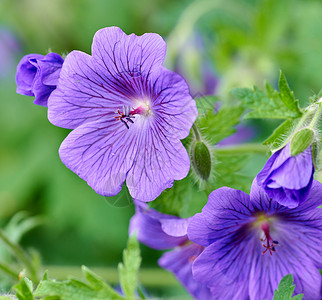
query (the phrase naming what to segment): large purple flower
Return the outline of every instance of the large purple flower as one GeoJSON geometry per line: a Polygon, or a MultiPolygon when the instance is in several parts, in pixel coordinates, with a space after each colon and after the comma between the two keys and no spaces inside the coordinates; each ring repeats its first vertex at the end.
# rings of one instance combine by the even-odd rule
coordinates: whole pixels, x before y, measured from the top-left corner
{"type": "Polygon", "coordinates": [[[136,205],[136,213],[132,218],[130,224],[130,234],[136,231],[138,240],[150,247],[159,250],[174,249],[168,252],[164,253],[158,262],[160,266],[175,274],[177,278],[184,286],[188,291],[192,295],[197,299],[212,299],[210,291],[205,285],[194,280],[192,273],[192,263],[202,252],[204,248],[188,240],[187,234],[187,230],[189,219],[182,219],[174,216],[162,214],[153,209],[148,209],[147,204],[143,205],[136,205]]]}
{"type": "Polygon", "coordinates": [[[308,196],[313,181],[314,167],[312,157],[311,146],[299,154],[291,157],[290,150],[290,142],[285,147],[275,152],[269,159],[262,170],[257,176],[257,183],[262,187],[263,187],[268,196],[282,205],[292,208],[296,207],[304,201],[308,196]]]}
{"type": "Polygon", "coordinates": [[[24,95],[31,96],[35,96],[34,103],[38,105],[47,106],[47,102],[48,98],[53,91],[57,86],[60,73],[64,61],[61,56],[55,53],[50,53],[45,56],[38,54],[29,54],[23,57],[19,63],[17,67],[16,79],[17,89],[17,93],[24,95]]]}
{"type": "Polygon", "coordinates": [[[246,299],[257,300],[272,299],[274,291],[282,277],[290,273],[293,274],[296,287],[294,293],[304,293],[305,299],[316,300],[321,300],[321,276],[318,269],[322,267],[322,210],[316,207],[322,204],[322,185],[318,181],[314,181],[307,200],[296,208],[292,209],[282,206],[269,198],[262,188],[260,188],[254,180],[251,190],[250,196],[244,192],[225,187],[213,191],[209,196],[208,202],[201,212],[192,217],[188,227],[188,236],[190,240],[206,248],[195,261],[192,267],[195,278],[210,287],[215,299],[246,299]]]}
{"type": "Polygon", "coordinates": [[[162,66],[166,51],[166,44],[159,35],[150,33],[139,36],[132,34],[127,36],[122,30],[116,27],[100,29],[95,35],[92,46],[92,56],[76,50],[67,55],[61,73],[58,86],[49,99],[48,117],[53,124],[73,130],[61,145],[59,152],[63,163],[83,179],[98,193],[105,196],[111,196],[119,193],[125,180],[132,198],[144,201],[152,201],[166,188],[171,187],[174,180],[180,180],[188,174],[190,164],[188,155],[180,140],[187,136],[197,115],[196,105],[189,93],[188,86],[182,77],[168,70],[162,66]]]}

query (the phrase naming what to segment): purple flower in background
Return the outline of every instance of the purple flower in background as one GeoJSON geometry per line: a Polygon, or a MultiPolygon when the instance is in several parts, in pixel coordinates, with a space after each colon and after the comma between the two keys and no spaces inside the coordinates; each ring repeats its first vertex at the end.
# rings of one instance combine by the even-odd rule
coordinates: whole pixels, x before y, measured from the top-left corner
{"type": "Polygon", "coordinates": [[[200,32],[195,32],[195,34],[188,39],[182,48],[179,52],[175,62],[175,71],[181,75],[185,77],[189,84],[190,90],[192,95],[198,97],[215,94],[219,81],[218,77],[215,73],[210,57],[207,55],[206,50],[204,37],[202,36],[200,32]]]}
{"type": "Polygon", "coordinates": [[[190,240],[206,248],[195,261],[192,267],[194,278],[210,287],[215,299],[249,299],[253,300],[272,299],[274,291],[278,286],[279,281],[286,275],[290,273],[294,276],[295,293],[304,293],[305,299],[316,300],[321,299],[321,276],[318,269],[322,267],[322,211],[318,206],[322,204],[322,184],[317,181],[314,181],[307,200],[301,205],[293,209],[282,206],[269,198],[262,188],[258,186],[255,179],[251,189],[250,196],[244,192],[225,187],[213,191],[209,196],[208,202],[200,213],[192,217],[188,227],[188,236],[190,240]]]}
{"type": "Polygon", "coordinates": [[[158,34],[149,33],[141,36],[127,35],[116,26],[99,30],[95,35],[92,46],[92,56],[79,51],[74,51],[67,55],[61,73],[58,86],[49,98],[48,107],[48,119],[55,125],[73,130],[60,146],[59,154],[64,164],[83,179],[98,193],[104,196],[112,196],[119,193],[125,180],[130,193],[133,198],[144,201],[152,201],[165,189],[171,187],[174,180],[180,180],[188,174],[190,163],[188,155],[180,140],[188,135],[191,127],[197,116],[196,104],[189,94],[188,86],[182,77],[162,66],[166,51],[166,44],[158,34]]]}
{"type": "Polygon", "coordinates": [[[269,159],[262,170],[257,176],[257,183],[262,187],[263,187],[268,196],[282,205],[292,208],[296,207],[306,200],[309,194],[313,181],[314,167],[312,157],[311,146],[299,154],[291,157],[290,150],[290,144],[288,143],[285,147],[275,152],[269,159]]]}
{"type": "Polygon", "coordinates": [[[16,64],[16,60],[21,50],[21,46],[16,36],[8,29],[4,27],[0,27],[0,58],[1,56],[0,65],[0,79],[4,78],[3,79],[8,77],[8,75],[11,75],[12,70],[16,64]]]}
{"type": "Polygon", "coordinates": [[[23,57],[19,63],[17,67],[16,79],[17,89],[17,93],[28,96],[35,96],[34,104],[43,106],[47,106],[47,101],[49,96],[56,88],[58,81],[61,69],[64,61],[62,57],[55,53],[50,53],[45,56],[38,54],[29,54],[23,57]]]}
{"type": "Polygon", "coordinates": [[[212,299],[210,291],[205,285],[198,282],[192,277],[192,263],[202,252],[204,248],[188,240],[187,234],[187,230],[189,219],[182,219],[174,216],[162,214],[153,209],[149,209],[146,204],[136,205],[136,212],[130,222],[130,234],[136,231],[138,240],[150,247],[159,250],[174,249],[168,252],[164,253],[158,262],[161,267],[166,269],[174,274],[179,281],[181,282],[191,295],[200,300],[207,299],[212,299]]]}

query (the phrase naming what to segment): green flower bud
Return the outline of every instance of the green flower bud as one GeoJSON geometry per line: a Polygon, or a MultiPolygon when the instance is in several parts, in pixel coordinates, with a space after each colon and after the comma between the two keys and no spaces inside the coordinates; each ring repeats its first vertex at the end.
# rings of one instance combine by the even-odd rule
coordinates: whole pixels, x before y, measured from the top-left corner
{"type": "Polygon", "coordinates": [[[211,152],[209,148],[203,141],[197,140],[192,142],[190,149],[190,155],[193,168],[198,177],[205,181],[209,179],[211,172],[212,163],[211,152]]]}
{"type": "Polygon", "coordinates": [[[294,156],[302,152],[309,147],[312,143],[314,139],[314,132],[312,129],[308,128],[303,128],[295,133],[291,140],[290,147],[290,152],[292,156],[294,156]]]}

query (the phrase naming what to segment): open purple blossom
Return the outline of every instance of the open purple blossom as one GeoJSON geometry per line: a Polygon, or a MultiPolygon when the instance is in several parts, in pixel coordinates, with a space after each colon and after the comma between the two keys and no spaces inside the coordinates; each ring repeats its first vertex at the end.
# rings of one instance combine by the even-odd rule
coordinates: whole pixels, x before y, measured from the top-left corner
{"type": "Polygon", "coordinates": [[[191,127],[197,116],[196,104],[189,94],[189,88],[182,77],[162,66],[166,51],[166,44],[158,34],[149,33],[141,36],[127,35],[118,27],[110,27],[99,30],[95,35],[92,46],[92,56],[79,51],[74,51],[68,54],[64,63],[57,88],[48,99],[48,118],[54,125],[70,129],[74,129],[62,143],[59,153],[64,164],[83,179],[98,193],[104,196],[112,196],[119,193],[125,180],[130,193],[133,198],[144,201],[153,201],[164,189],[172,187],[174,180],[179,180],[187,176],[190,166],[189,157],[180,140],[188,135],[191,127]]]}
{"type": "Polygon", "coordinates": [[[45,56],[38,54],[29,54],[23,57],[19,63],[17,67],[16,79],[17,89],[17,93],[24,95],[31,96],[35,96],[34,104],[43,106],[47,106],[47,101],[50,95],[56,88],[58,81],[61,69],[64,61],[62,57],[55,53],[50,53],[45,56]]]}
{"type": "Polygon", "coordinates": [[[322,211],[318,206],[322,204],[322,184],[315,180],[306,201],[296,208],[291,209],[271,200],[254,179],[250,196],[244,192],[225,187],[213,191],[209,196],[208,202],[200,213],[191,218],[188,228],[188,236],[190,240],[206,248],[195,261],[192,267],[195,279],[207,285],[211,290],[215,299],[248,299],[255,300],[272,299],[274,291],[278,286],[279,281],[286,275],[290,273],[294,276],[295,294],[304,293],[305,299],[316,300],[321,299],[321,275],[318,269],[322,267],[322,211]]]}
{"type": "Polygon", "coordinates": [[[307,199],[313,181],[314,167],[312,158],[311,145],[305,150],[297,155],[291,157],[290,148],[290,142],[287,145],[273,154],[266,163],[264,167],[257,176],[257,183],[262,187],[263,187],[268,196],[282,205],[292,208],[296,207],[307,199]]]}
{"type": "Polygon", "coordinates": [[[210,291],[205,285],[194,280],[192,273],[192,263],[202,252],[204,248],[188,240],[187,234],[187,230],[189,219],[182,219],[174,216],[163,214],[153,209],[149,209],[146,204],[144,205],[136,205],[136,212],[130,222],[130,235],[135,231],[139,241],[154,249],[160,250],[173,249],[165,253],[164,253],[158,262],[161,267],[173,273],[176,277],[193,297],[200,300],[207,299],[212,299],[210,291]]]}

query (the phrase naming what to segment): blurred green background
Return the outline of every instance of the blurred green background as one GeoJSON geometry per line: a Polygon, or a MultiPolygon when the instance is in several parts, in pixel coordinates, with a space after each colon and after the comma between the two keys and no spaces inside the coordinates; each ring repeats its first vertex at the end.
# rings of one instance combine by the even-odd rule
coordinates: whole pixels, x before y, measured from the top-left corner
{"type": "MultiPolygon", "coordinates": [[[[262,85],[265,79],[276,85],[280,68],[284,71],[291,87],[302,104],[322,87],[322,2],[315,0],[249,0],[227,1],[118,0],[0,0],[0,184],[0,225],[5,226],[11,217],[20,211],[26,211],[29,216],[42,216],[35,223],[42,223],[24,234],[21,241],[23,246],[38,249],[45,265],[79,265],[116,267],[122,256],[122,251],[126,244],[129,218],[134,214],[134,208],[126,193],[111,200],[98,195],[84,182],[62,164],[58,155],[58,147],[69,131],[54,126],[47,121],[46,108],[32,104],[33,98],[16,94],[14,77],[16,65],[22,56],[29,53],[45,54],[50,51],[65,54],[75,49],[89,53],[93,36],[98,29],[109,26],[118,26],[128,33],[142,34],[146,32],[157,32],[168,41],[167,67],[181,71],[195,91],[201,93],[204,81],[203,66],[207,67],[218,79],[216,91],[222,101],[234,101],[229,94],[229,88],[262,85]],[[115,201],[130,205],[111,205],[115,201]]],[[[157,260],[161,253],[142,246],[143,267],[157,267],[157,260]]],[[[258,136],[265,135],[275,123],[257,124],[258,136]]],[[[252,161],[252,171],[254,175],[261,169],[263,159],[259,158],[260,164],[252,161]]],[[[156,293],[167,295],[173,292],[166,287],[156,293]]],[[[185,293],[180,289],[174,293],[185,293]]]]}

